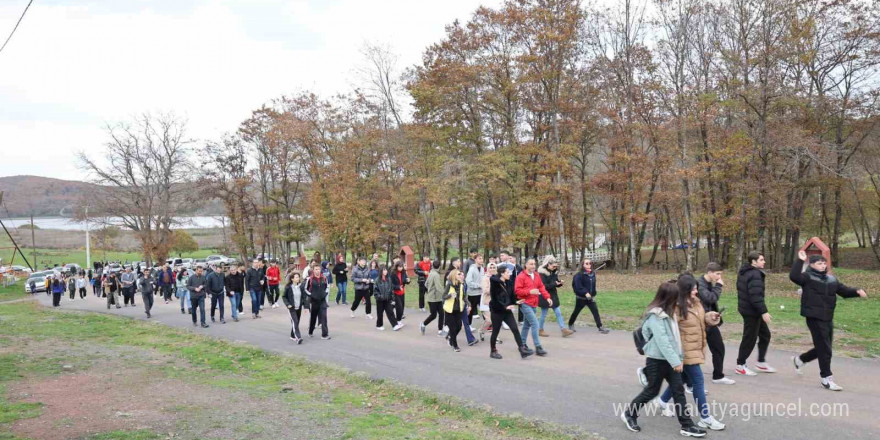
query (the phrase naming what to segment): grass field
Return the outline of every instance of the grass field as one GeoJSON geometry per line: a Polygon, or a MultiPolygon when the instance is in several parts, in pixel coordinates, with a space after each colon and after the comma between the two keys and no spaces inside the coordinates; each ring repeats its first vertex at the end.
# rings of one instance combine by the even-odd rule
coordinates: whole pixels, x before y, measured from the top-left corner
{"type": "Polygon", "coordinates": [[[446,439],[536,439],[591,438],[588,434],[537,422],[500,415],[448,398],[385,381],[378,381],[334,367],[209,338],[140,321],[108,315],[52,310],[29,301],[0,304],[0,439],[46,438],[51,439],[249,439],[306,438],[379,439],[391,438],[446,439]]]}

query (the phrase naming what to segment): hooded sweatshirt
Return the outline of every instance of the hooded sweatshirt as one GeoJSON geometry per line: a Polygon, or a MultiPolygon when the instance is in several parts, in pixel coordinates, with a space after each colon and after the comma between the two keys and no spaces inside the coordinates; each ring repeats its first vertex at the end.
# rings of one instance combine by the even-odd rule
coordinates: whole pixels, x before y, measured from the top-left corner
{"type": "Polygon", "coordinates": [[[642,333],[647,342],[644,348],[646,356],[654,359],[665,360],[674,368],[682,364],[683,356],[680,333],[676,319],[670,318],[666,312],[660,307],[651,308],[647,313],[647,318],[642,326],[642,333]]]}

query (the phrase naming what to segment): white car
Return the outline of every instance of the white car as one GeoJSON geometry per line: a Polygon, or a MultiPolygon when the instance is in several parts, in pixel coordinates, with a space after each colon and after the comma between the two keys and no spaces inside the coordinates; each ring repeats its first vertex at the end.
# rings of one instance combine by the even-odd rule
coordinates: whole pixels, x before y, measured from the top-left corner
{"type": "Polygon", "coordinates": [[[30,294],[31,293],[40,292],[46,290],[45,281],[46,280],[45,276],[37,276],[35,277],[30,277],[25,283],[25,292],[30,294]],[[31,291],[31,281],[34,285],[34,292],[31,291]]]}
{"type": "Polygon", "coordinates": [[[233,260],[223,255],[210,255],[205,259],[208,264],[227,264],[231,262],[233,260]]]}
{"type": "Polygon", "coordinates": [[[194,259],[190,258],[182,258],[180,263],[174,266],[177,267],[187,269],[192,269],[192,264],[193,266],[194,259]]]}

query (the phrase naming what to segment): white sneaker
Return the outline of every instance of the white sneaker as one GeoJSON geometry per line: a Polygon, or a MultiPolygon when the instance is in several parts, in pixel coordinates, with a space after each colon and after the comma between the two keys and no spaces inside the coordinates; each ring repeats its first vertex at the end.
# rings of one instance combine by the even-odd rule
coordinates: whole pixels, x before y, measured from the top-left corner
{"type": "Polygon", "coordinates": [[[355,312],[353,311],[350,312],[350,317],[353,318],[355,317],[355,312]]]}
{"type": "Polygon", "coordinates": [[[444,325],[443,330],[442,329],[443,333],[444,333],[448,334],[449,330],[448,326],[444,325]]]}
{"type": "Polygon", "coordinates": [[[472,326],[470,326],[470,328],[471,332],[475,332],[476,330],[477,329],[472,326]]]}
{"type": "Polygon", "coordinates": [[[836,384],[833,380],[833,376],[829,376],[825,378],[823,378],[821,383],[823,387],[829,390],[834,391],[841,391],[844,389],[843,388],[836,384]]]}
{"type": "Polygon", "coordinates": [[[662,415],[666,417],[671,417],[675,416],[675,412],[672,404],[666,403],[661,400],[659,396],[654,399],[654,401],[658,407],[662,409],[662,415]]]}
{"type": "Polygon", "coordinates": [[[510,328],[505,321],[504,323],[503,321],[502,326],[504,330],[510,330],[510,328]]]}
{"type": "Polygon", "coordinates": [[[442,330],[438,330],[437,335],[438,337],[442,337],[444,336],[444,332],[442,330]]]}
{"type": "Polygon", "coordinates": [[[384,326],[380,326],[382,327],[376,327],[376,330],[380,331],[384,331],[385,330],[384,326]]]}
{"type": "Polygon", "coordinates": [[[760,363],[756,363],[755,369],[760,372],[767,373],[775,373],[777,370],[773,367],[766,363],[764,363],[758,362],[760,363]]]}
{"type": "Polygon", "coordinates": [[[716,384],[731,385],[732,385],[736,383],[735,381],[727,377],[724,377],[720,379],[714,379],[713,378],[712,383],[716,384]]]}
{"type": "Polygon", "coordinates": [[[685,392],[689,394],[693,394],[693,387],[686,385],[684,385],[685,392]]]}
{"type": "Polygon", "coordinates": [[[755,376],[758,374],[748,368],[747,365],[743,364],[745,365],[737,365],[735,369],[735,373],[738,374],[748,376],[755,376]]]}
{"type": "Polygon", "coordinates": [[[419,310],[421,311],[419,312],[426,313],[426,309],[424,308],[420,308],[419,310]]]}
{"type": "Polygon", "coordinates": [[[646,387],[647,385],[647,378],[645,374],[644,373],[644,368],[640,366],[637,370],[637,379],[641,386],[646,387]]]}
{"type": "Polygon", "coordinates": [[[718,421],[711,416],[700,420],[697,424],[701,428],[713,430],[717,431],[724,430],[726,426],[722,423],[718,421]]]}
{"type": "Polygon", "coordinates": [[[372,320],[373,319],[371,315],[367,314],[369,315],[366,315],[366,319],[368,320],[372,320]]]}
{"type": "Polygon", "coordinates": [[[802,375],[803,373],[802,368],[805,364],[804,362],[800,360],[800,356],[793,356],[792,359],[796,374],[802,375]]]}
{"type": "Polygon", "coordinates": [[[401,322],[400,322],[395,326],[393,327],[393,331],[397,331],[404,327],[405,323],[401,322]]]}

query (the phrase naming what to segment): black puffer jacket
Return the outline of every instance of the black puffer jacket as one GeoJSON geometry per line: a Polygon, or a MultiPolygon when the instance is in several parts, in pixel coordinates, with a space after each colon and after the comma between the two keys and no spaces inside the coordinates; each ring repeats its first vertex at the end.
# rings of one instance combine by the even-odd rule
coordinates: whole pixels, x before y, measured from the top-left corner
{"type": "Polygon", "coordinates": [[[857,289],[848,287],[826,272],[819,272],[809,266],[805,272],[802,271],[804,262],[798,259],[793,264],[790,274],[790,280],[802,287],[801,304],[801,316],[827,321],[832,321],[836,305],[837,295],[847,298],[858,297],[857,289]]]}
{"type": "MultiPolygon", "coordinates": [[[[553,308],[559,307],[559,302],[557,289],[558,271],[550,271],[542,266],[537,270],[545,287],[550,296],[550,298],[553,302],[553,308]]],[[[550,308],[550,305],[543,296],[539,295],[539,308],[550,308]]]]}
{"type": "Polygon", "coordinates": [[[514,300],[512,295],[507,286],[506,282],[502,281],[498,275],[494,275],[490,277],[490,298],[489,307],[492,312],[503,313],[506,311],[507,307],[514,304],[514,300]]]}
{"type": "Polygon", "coordinates": [[[760,316],[767,312],[767,308],[765,302],[765,274],[762,270],[746,264],[739,270],[736,284],[738,296],[738,310],[741,315],[746,316],[760,316]]]}

